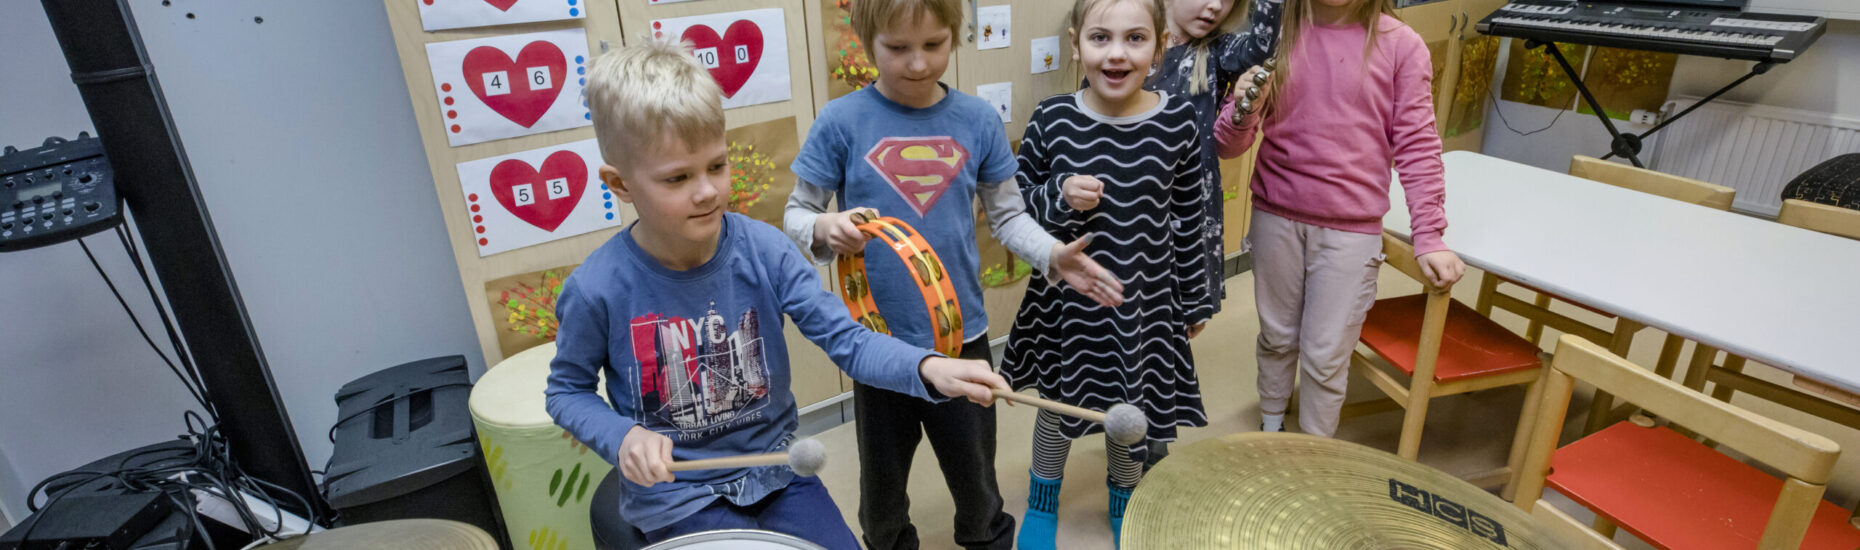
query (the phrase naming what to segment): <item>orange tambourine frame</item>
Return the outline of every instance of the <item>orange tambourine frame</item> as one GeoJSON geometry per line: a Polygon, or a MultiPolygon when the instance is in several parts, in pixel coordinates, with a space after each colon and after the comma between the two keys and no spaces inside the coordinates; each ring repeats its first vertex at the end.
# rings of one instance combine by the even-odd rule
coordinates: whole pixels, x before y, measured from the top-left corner
{"type": "MultiPolygon", "coordinates": [[[[959,356],[963,342],[962,316],[954,288],[940,259],[924,239],[910,226],[893,217],[881,217],[863,210],[851,214],[851,220],[860,231],[884,242],[896,253],[913,275],[913,281],[923,297],[927,315],[933,326],[934,350],[952,357],[959,356]]],[[[837,262],[840,296],[856,321],[874,331],[891,334],[871,295],[865,267],[865,257],[862,253],[838,256],[837,262]]]]}

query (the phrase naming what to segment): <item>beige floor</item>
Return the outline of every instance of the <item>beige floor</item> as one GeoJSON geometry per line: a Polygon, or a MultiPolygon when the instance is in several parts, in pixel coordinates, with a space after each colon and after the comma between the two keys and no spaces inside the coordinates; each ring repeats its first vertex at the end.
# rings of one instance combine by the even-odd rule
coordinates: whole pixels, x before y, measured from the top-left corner
{"type": "MultiPolygon", "coordinates": [[[[1185,430],[1177,446],[1232,433],[1258,429],[1255,345],[1257,326],[1251,273],[1230,279],[1224,310],[1192,344],[1199,368],[1205,405],[1212,421],[1209,427],[1185,430]]],[[[1504,466],[1523,393],[1521,388],[1491,390],[1436,400],[1432,405],[1419,460],[1450,473],[1466,475],[1504,466]]],[[[1094,437],[1076,441],[1067,469],[1068,482],[1061,495],[1059,548],[1104,549],[1113,548],[1105,512],[1107,497],[1103,484],[1105,465],[1102,438],[1094,437]]],[[[926,549],[953,548],[951,520],[954,510],[927,443],[919,446],[909,487],[913,518],[926,549]]],[[[1008,512],[1018,518],[1025,508],[1034,409],[1023,407],[1004,407],[999,415],[997,474],[1008,512]]],[[[854,434],[849,423],[819,435],[834,461],[822,475],[848,524],[857,532],[858,475],[854,434]]],[[[1392,412],[1343,421],[1337,437],[1393,452],[1399,435],[1400,415],[1392,412]]],[[[1845,448],[1860,448],[1860,434],[1785,410],[1773,416],[1833,437],[1845,448]]],[[[1830,488],[1829,500],[1851,506],[1860,482],[1853,474],[1860,460],[1847,455],[1836,472],[1849,472],[1830,488]]],[[[1649,329],[1638,337],[1630,357],[1643,364],[1653,364],[1663,334],[1649,329]]],[[[1385,297],[1419,292],[1419,285],[1386,268],[1382,273],[1380,294],[1385,297]]],[[[1482,274],[1472,270],[1453,294],[1470,305],[1482,274]]],[[[1352,402],[1378,396],[1374,388],[1358,377],[1351,381],[1352,402]]],[[[1572,411],[1571,428],[1582,418],[1589,390],[1579,389],[1572,411]]],[[[1560,497],[1558,507],[1585,521],[1593,515],[1560,497]]],[[[1523,320],[1501,314],[1499,321],[1522,332],[1523,320]]],[[[1624,532],[1616,538],[1629,548],[1647,548],[1624,532]]],[[[1578,318],[1586,311],[1557,309],[1578,318]]],[[[1737,404],[1750,406],[1740,395],[1737,404]]],[[[1757,409],[1769,415],[1776,409],[1757,409]]]]}

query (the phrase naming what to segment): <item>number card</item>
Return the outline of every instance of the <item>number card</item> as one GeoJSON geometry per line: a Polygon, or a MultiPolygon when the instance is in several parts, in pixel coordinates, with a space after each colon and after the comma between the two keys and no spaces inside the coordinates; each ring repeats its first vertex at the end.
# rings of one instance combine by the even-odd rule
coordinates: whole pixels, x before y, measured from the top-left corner
{"type": "Polygon", "coordinates": [[[589,56],[585,29],[564,30],[427,44],[427,53],[449,145],[458,146],[591,125],[591,116],[581,98],[589,56]]]}
{"type": "Polygon", "coordinates": [[[457,164],[457,169],[480,257],[547,242],[622,224],[617,201],[597,177],[602,160],[595,140],[587,140],[457,164]]]}
{"type": "Polygon", "coordinates": [[[569,19],[579,19],[585,17],[581,0],[419,0],[418,5],[424,31],[429,31],[569,19]]]}
{"type": "Polygon", "coordinates": [[[792,95],[784,15],[783,9],[772,8],[656,20],[650,23],[654,39],[683,41],[691,44],[695,55],[721,87],[724,97],[722,104],[725,109],[790,100],[792,95]]]}

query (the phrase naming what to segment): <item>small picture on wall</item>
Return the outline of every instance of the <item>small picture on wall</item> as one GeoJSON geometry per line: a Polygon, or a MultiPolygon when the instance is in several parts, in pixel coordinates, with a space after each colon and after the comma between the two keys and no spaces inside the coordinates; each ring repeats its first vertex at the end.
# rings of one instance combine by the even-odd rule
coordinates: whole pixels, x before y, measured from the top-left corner
{"type": "MultiPolygon", "coordinates": [[[[1500,95],[1502,100],[1558,109],[1568,109],[1572,107],[1578,93],[1571,81],[1545,47],[1527,50],[1523,46],[1523,41],[1514,39],[1510,43],[1510,53],[1500,95]]],[[[1556,43],[1557,47],[1572,66],[1581,67],[1589,50],[1588,46],[1560,43],[1556,43]]]]}
{"type": "Polygon", "coordinates": [[[457,167],[461,187],[473,229],[473,236],[481,257],[607,228],[622,226],[619,202],[598,178],[598,168],[603,164],[595,139],[571,143],[461,163],[457,167]]]}
{"type": "Polygon", "coordinates": [[[426,44],[426,50],[448,143],[457,146],[591,125],[591,116],[582,99],[588,56],[587,36],[584,29],[565,30],[426,44]]]}
{"type": "Polygon", "coordinates": [[[500,350],[505,358],[540,344],[554,341],[559,324],[555,312],[556,302],[565,281],[578,264],[576,264],[496,279],[485,284],[485,293],[500,350]]]}
{"type": "Polygon", "coordinates": [[[695,56],[709,71],[721,88],[724,96],[723,107],[727,109],[789,100],[792,96],[784,11],[778,8],[762,9],[653,20],[649,25],[654,39],[680,41],[691,44],[695,56]]]}
{"type": "MultiPolygon", "coordinates": [[[[1597,47],[1584,73],[1584,81],[1609,118],[1626,121],[1634,110],[1659,111],[1666,100],[1676,66],[1677,54],[1597,47]]],[[[1578,102],[1578,112],[1585,114],[1594,114],[1585,102],[1578,102]]]]}
{"type": "Polygon", "coordinates": [[[832,100],[868,86],[877,79],[878,72],[871,62],[865,46],[851,26],[851,5],[855,0],[819,0],[821,4],[822,21],[824,30],[822,56],[828,71],[827,78],[827,99],[832,100]]]}
{"type": "Polygon", "coordinates": [[[428,31],[584,18],[583,0],[418,0],[417,4],[424,30],[428,31]]]}
{"type": "Polygon", "coordinates": [[[780,227],[785,204],[792,191],[796,177],[789,169],[798,153],[799,137],[795,117],[788,117],[731,129],[726,132],[729,149],[728,159],[731,179],[730,211],[737,212],[780,227]]]}
{"type": "Polygon", "coordinates": [[[1446,124],[1441,136],[1449,138],[1479,130],[1482,126],[1487,100],[1490,96],[1490,89],[1496,66],[1496,57],[1500,38],[1488,35],[1480,35],[1463,41],[1459,76],[1453,94],[1452,107],[1446,118],[1446,124]]]}

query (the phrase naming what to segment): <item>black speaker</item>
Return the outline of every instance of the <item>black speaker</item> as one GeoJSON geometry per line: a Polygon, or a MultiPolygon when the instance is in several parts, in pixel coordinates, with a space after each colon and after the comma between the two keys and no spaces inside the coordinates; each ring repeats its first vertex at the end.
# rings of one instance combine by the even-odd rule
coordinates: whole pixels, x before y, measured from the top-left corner
{"type": "Polygon", "coordinates": [[[335,445],[324,480],[325,495],[344,525],[396,519],[429,518],[454,520],[472,524],[493,535],[503,549],[512,549],[467,407],[471,386],[465,360],[461,355],[422,360],[385,369],[345,384],[336,395],[339,416],[334,430],[335,445]]]}

